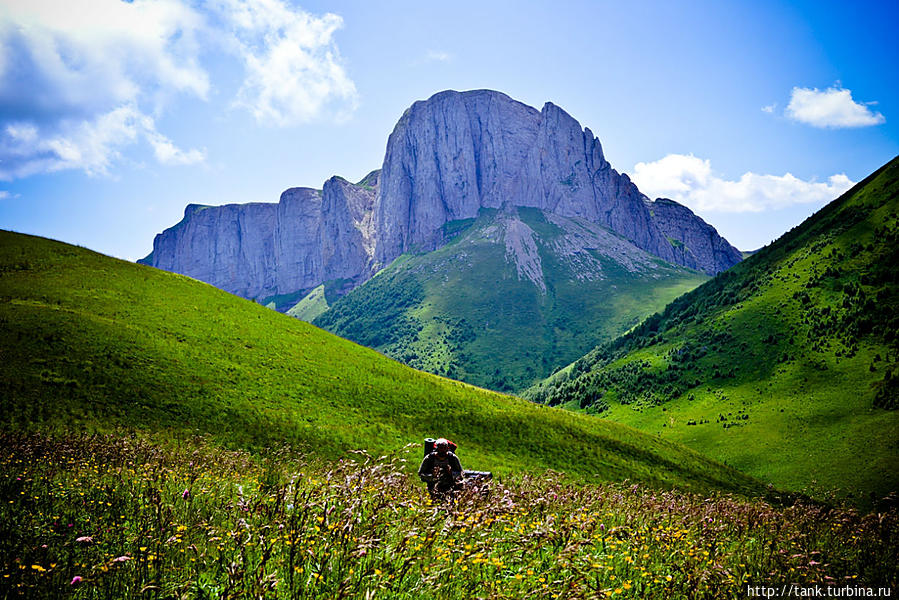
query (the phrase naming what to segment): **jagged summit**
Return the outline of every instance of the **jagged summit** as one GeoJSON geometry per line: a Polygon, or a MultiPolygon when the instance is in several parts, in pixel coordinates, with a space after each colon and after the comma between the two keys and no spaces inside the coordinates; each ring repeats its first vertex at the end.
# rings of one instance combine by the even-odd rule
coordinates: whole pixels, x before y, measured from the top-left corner
{"type": "Polygon", "coordinates": [[[605,159],[599,139],[558,106],[548,101],[540,111],[493,90],[444,91],[412,104],[403,114],[388,140],[383,166],[354,184],[335,176],[319,189],[292,188],[284,192],[278,204],[259,203],[211,207],[189,204],[182,221],[156,237],[152,254],[142,261],[160,268],[186,274],[248,298],[297,297],[325,282],[339,280],[342,292],[360,284],[403,253],[435,250],[446,243],[446,223],[478,217],[480,209],[497,209],[503,206],[535,208],[561,217],[582,219],[606,228],[660,259],[713,274],[734,265],[741,255],[689,209],[665,206],[655,211],[627,175],[617,172],[605,159]]]}
{"type": "Polygon", "coordinates": [[[378,234],[374,258],[381,267],[408,250],[433,250],[442,244],[441,228],[445,222],[476,217],[480,208],[498,208],[505,204],[541,209],[561,216],[581,218],[607,227],[632,241],[635,245],[663,259],[714,274],[739,262],[740,254],[715,233],[717,239],[693,246],[705,224],[686,208],[677,214],[666,210],[664,227],[654,219],[644,196],[625,174],[617,173],[605,159],[599,139],[558,106],[548,101],[540,111],[514,100],[499,91],[479,90],[465,92],[445,91],[413,104],[402,116],[389,139],[376,206],[375,222],[378,234]]]}

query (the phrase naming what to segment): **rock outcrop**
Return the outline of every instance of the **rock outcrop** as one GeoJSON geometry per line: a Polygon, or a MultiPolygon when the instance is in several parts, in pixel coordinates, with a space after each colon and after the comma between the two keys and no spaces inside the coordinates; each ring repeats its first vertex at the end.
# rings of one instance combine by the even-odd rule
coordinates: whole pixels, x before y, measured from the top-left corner
{"type": "Polygon", "coordinates": [[[324,204],[322,208],[323,216],[321,242],[321,254],[325,269],[322,281],[343,280],[347,282],[346,287],[353,287],[370,276],[375,239],[372,220],[373,208],[378,181],[378,171],[372,173],[360,182],[354,185],[339,177],[333,177],[324,184],[323,193],[324,204]]]}
{"type": "Polygon", "coordinates": [[[674,262],[712,275],[729,268],[742,260],[742,253],[728,242],[712,227],[686,207],[670,199],[659,198],[654,201],[646,203],[652,216],[653,220],[672,245],[676,255],[674,262]]]}
{"type": "Polygon", "coordinates": [[[341,280],[345,288],[354,287],[369,277],[373,251],[372,210],[377,188],[378,174],[374,172],[357,185],[338,177],[329,178],[321,190],[306,188],[292,188],[283,192],[278,203],[257,203],[214,206],[189,205],[181,222],[155,237],[153,253],[141,262],[163,269],[187,275],[246,298],[260,299],[311,290],[325,281],[341,280]]]}
{"type": "Polygon", "coordinates": [[[180,222],[155,237],[153,253],[141,262],[162,269],[187,275],[243,297],[253,298],[276,287],[275,251],[274,232],[278,218],[278,203],[249,203],[218,206],[188,205],[180,222]]]}
{"type": "Polygon", "coordinates": [[[480,208],[498,208],[505,204],[537,208],[568,217],[576,217],[609,227],[641,248],[671,262],[677,258],[672,246],[654,223],[644,203],[644,197],[626,175],[620,174],[605,160],[599,140],[563,110],[549,102],[539,111],[520,103],[499,92],[482,90],[466,92],[447,91],[416,103],[405,112],[389,138],[375,210],[376,243],[375,259],[381,267],[408,250],[432,250],[442,243],[441,227],[445,222],[476,217],[480,208]]]}
{"type": "Polygon", "coordinates": [[[433,250],[444,245],[448,222],[477,217],[482,208],[527,207],[600,225],[659,258],[712,274],[738,263],[740,255],[708,225],[684,207],[670,201],[650,202],[624,174],[615,171],[604,157],[600,141],[563,110],[549,102],[539,111],[492,90],[446,91],[412,105],[402,116],[389,138],[382,170],[373,172],[356,185],[334,176],[321,189],[293,188],[284,192],[278,204],[258,203],[212,207],[189,205],[181,222],[155,237],[153,253],[141,262],[200,279],[235,294],[259,300],[309,291],[324,282],[337,282],[337,292],[349,291],[404,252],[433,250]]]}

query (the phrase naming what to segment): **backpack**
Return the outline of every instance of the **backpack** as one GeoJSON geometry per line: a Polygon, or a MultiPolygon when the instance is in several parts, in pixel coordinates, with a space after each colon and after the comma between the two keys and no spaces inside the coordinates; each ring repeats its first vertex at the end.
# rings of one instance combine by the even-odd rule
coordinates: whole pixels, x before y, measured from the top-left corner
{"type": "MultiPolygon", "coordinates": [[[[429,438],[424,439],[424,456],[426,457],[434,451],[436,440],[435,438],[429,438]]],[[[455,443],[447,439],[449,452],[455,453],[457,446],[455,443]]]]}

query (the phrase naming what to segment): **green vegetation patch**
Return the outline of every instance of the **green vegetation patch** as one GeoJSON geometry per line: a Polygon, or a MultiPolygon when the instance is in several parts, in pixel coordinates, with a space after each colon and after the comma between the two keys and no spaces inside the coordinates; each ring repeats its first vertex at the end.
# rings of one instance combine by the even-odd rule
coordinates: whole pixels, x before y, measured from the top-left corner
{"type": "Polygon", "coordinates": [[[433,253],[404,255],[374,278],[331,305],[331,309],[314,321],[316,325],[382,352],[415,368],[503,392],[520,391],[601,343],[613,339],[674,298],[707,280],[707,276],[658,261],[651,270],[631,271],[594,249],[589,265],[580,264],[586,259],[561,257],[557,246],[567,233],[537,209],[519,207],[515,209],[522,222],[534,232],[546,291],[519,273],[503,242],[505,214],[495,210],[483,210],[477,219],[448,222],[445,233],[453,241],[433,253]]]}
{"type": "Polygon", "coordinates": [[[325,283],[315,288],[301,300],[286,312],[287,315],[307,322],[311,322],[316,318],[328,310],[329,306],[325,294],[325,283]]]}
{"type": "Polygon", "coordinates": [[[899,488],[899,395],[899,256],[899,161],[895,160],[775,242],[728,271],[678,299],[622,337],[585,355],[564,372],[529,390],[526,396],[541,403],[585,409],[688,445],[776,485],[818,494],[835,489],[863,504],[899,488]]]}
{"type": "Polygon", "coordinates": [[[759,582],[787,581],[796,586],[816,585],[894,587],[899,583],[899,511],[884,507],[876,518],[802,502],[781,506],[729,496],[665,492],[635,484],[574,485],[556,473],[508,478],[457,495],[454,504],[433,505],[420,483],[411,481],[402,462],[417,462],[418,448],[376,460],[363,453],[335,464],[309,464],[287,451],[269,451],[256,456],[220,450],[199,439],[178,445],[119,435],[68,437],[3,435],[0,448],[0,588],[10,597],[57,598],[63,593],[119,599],[157,592],[168,597],[319,598],[407,597],[412,598],[553,598],[564,592],[568,598],[618,597],[733,598],[759,582]]]}
{"type": "Polygon", "coordinates": [[[503,473],[550,468],[584,480],[633,480],[700,490],[719,489],[757,493],[763,490],[758,482],[675,444],[659,440],[628,428],[541,406],[416,371],[368,349],[190,278],[106,257],[84,249],[34,237],[0,231],[0,426],[5,430],[73,430],[108,431],[119,426],[181,439],[201,433],[218,445],[249,450],[286,445],[322,458],[338,458],[361,448],[382,455],[433,433],[448,436],[464,448],[468,467],[503,473]]]}

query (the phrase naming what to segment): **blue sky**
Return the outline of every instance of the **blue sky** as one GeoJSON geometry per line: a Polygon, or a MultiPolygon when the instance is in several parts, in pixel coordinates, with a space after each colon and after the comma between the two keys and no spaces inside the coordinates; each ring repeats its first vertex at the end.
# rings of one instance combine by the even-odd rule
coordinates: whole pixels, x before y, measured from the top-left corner
{"type": "Polygon", "coordinates": [[[899,4],[891,2],[419,2],[244,0],[133,0],[5,0],[0,7],[0,227],[54,238],[132,260],[148,254],[155,234],[179,221],[186,203],[274,202],[288,186],[317,186],[334,173],[356,181],[381,164],[387,137],[406,107],[443,89],[494,88],[535,107],[552,100],[597,135],[612,166],[631,175],[646,194],[682,200],[741,249],[754,249],[774,239],[899,153],[899,82],[895,76],[899,47],[894,36],[899,4]]]}

